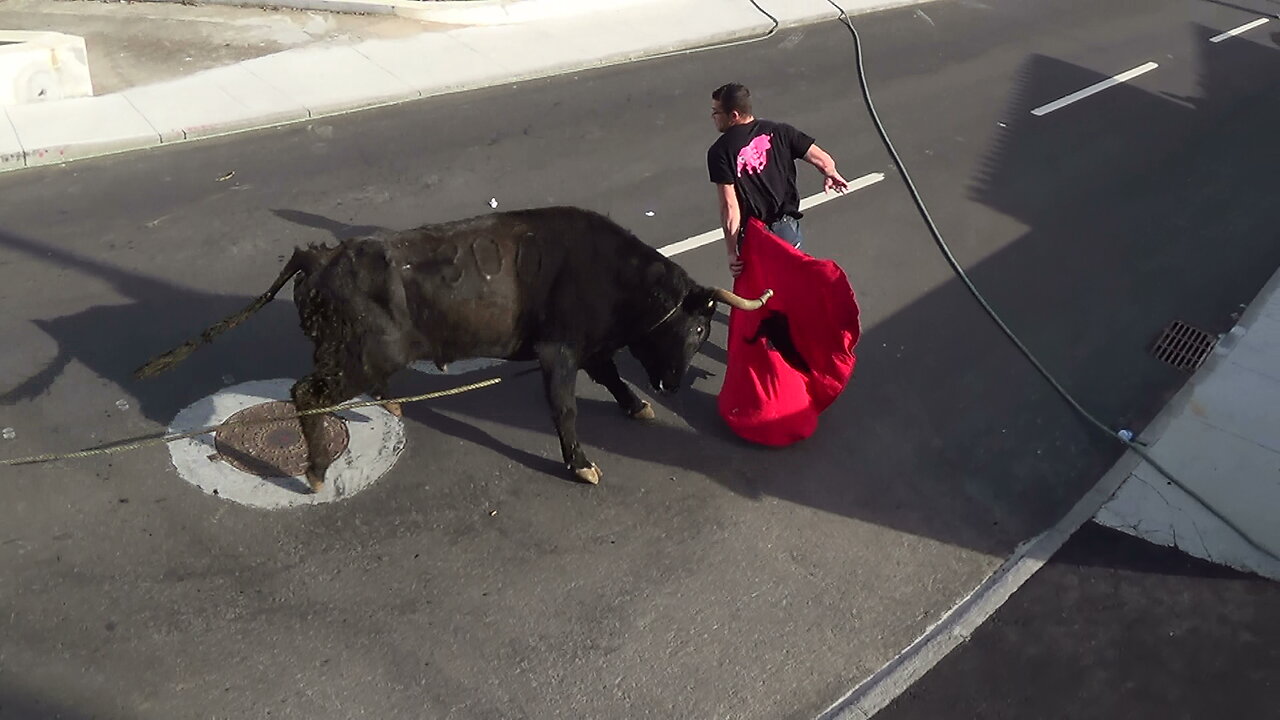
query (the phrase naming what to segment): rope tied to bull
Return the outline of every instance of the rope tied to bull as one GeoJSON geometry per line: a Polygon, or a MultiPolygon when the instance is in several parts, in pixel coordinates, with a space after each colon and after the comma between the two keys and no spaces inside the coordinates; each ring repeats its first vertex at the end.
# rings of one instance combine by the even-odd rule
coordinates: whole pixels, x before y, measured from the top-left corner
{"type": "Polygon", "coordinates": [[[349,402],[322,408],[315,408],[279,417],[223,423],[181,433],[159,433],[139,438],[134,441],[118,441],[74,452],[45,454],[0,460],[0,466],[12,466],[43,463],[54,461],[120,453],[151,446],[160,445],[209,433],[235,426],[261,425],[296,419],[309,415],[321,414],[377,405],[404,404],[455,395],[493,386],[503,381],[502,377],[494,377],[485,380],[453,388],[399,398],[349,402]]]}

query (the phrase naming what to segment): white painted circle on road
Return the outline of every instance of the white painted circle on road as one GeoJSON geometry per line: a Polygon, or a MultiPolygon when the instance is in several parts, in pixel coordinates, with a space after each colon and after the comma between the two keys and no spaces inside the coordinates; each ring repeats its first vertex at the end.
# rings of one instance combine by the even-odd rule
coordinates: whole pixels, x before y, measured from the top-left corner
{"type": "MultiPolygon", "coordinates": [[[[264,508],[277,508],[324,503],[344,499],[372,485],[394,465],[404,446],[404,434],[402,422],[379,405],[342,411],[336,415],[345,421],[349,437],[347,449],[333,461],[327,472],[325,487],[321,493],[311,494],[303,478],[266,478],[242,471],[225,462],[209,458],[217,453],[213,432],[169,443],[173,463],[180,477],[209,494],[245,505],[264,508]]],[[[180,433],[220,424],[236,413],[256,405],[274,400],[289,400],[293,379],[275,379],[247,382],[228,387],[180,411],[168,429],[172,433],[180,433]]]]}

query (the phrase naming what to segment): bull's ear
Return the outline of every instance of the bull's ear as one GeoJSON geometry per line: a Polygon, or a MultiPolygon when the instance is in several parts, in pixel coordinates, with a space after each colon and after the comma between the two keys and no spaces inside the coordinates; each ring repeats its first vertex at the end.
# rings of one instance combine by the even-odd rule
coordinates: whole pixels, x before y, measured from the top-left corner
{"type": "Polygon", "coordinates": [[[714,296],[714,289],[698,286],[687,294],[682,304],[683,308],[687,313],[709,315],[714,312],[716,302],[714,296]]]}

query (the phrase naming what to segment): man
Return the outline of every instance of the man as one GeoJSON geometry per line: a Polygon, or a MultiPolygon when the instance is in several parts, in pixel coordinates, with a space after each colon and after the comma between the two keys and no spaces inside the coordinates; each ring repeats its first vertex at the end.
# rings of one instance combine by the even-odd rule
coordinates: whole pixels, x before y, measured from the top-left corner
{"type": "Polygon", "coordinates": [[[716,185],[730,271],[736,277],[741,273],[742,263],[738,254],[741,230],[749,217],[759,218],[776,235],[799,248],[802,240],[795,160],[802,159],[816,167],[824,175],[824,190],[841,193],[847,190],[847,182],[837,171],[834,159],[817,145],[813,138],[791,126],[753,117],[750,90],[741,84],[729,83],[712,92],[712,118],[721,136],[709,149],[707,157],[710,180],[716,185]]]}

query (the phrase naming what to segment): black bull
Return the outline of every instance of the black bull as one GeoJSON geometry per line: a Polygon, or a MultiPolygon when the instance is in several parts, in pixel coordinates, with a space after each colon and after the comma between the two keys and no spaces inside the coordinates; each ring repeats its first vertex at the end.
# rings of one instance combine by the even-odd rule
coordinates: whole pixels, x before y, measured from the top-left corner
{"type": "MultiPolygon", "coordinates": [[[[385,400],[390,376],[414,360],[430,360],[442,368],[451,361],[475,357],[539,361],[565,463],[578,479],[595,484],[601,470],[588,460],[577,440],[575,384],[579,369],[609,390],[622,410],[634,418],[651,419],[654,411],[620,377],[612,356],[624,346],[640,361],[656,391],[671,393],[680,388],[691,361],[707,337],[716,301],[746,310],[758,309],[768,297],[748,301],[724,290],[700,286],[679,266],[603,215],[577,208],[554,207],[499,213],[403,231],[385,237],[349,239],[334,247],[318,245],[296,250],[270,288],[245,309],[208,328],[199,338],[156,358],[135,373],[139,378],[161,373],[268,303],[295,274],[294,296],[303,331],[314,342],[314,370],[294,384],[291,394],[298,411],[334,405],[364,393],[385,400]]],[[[300,418],[310,458],[307,479],[313,491],[320,491],[330,459],[324,449],[320,415],[300,418]]],[[[399,415],[399,408],[390,402],[386,408],[399,415]]]]}

